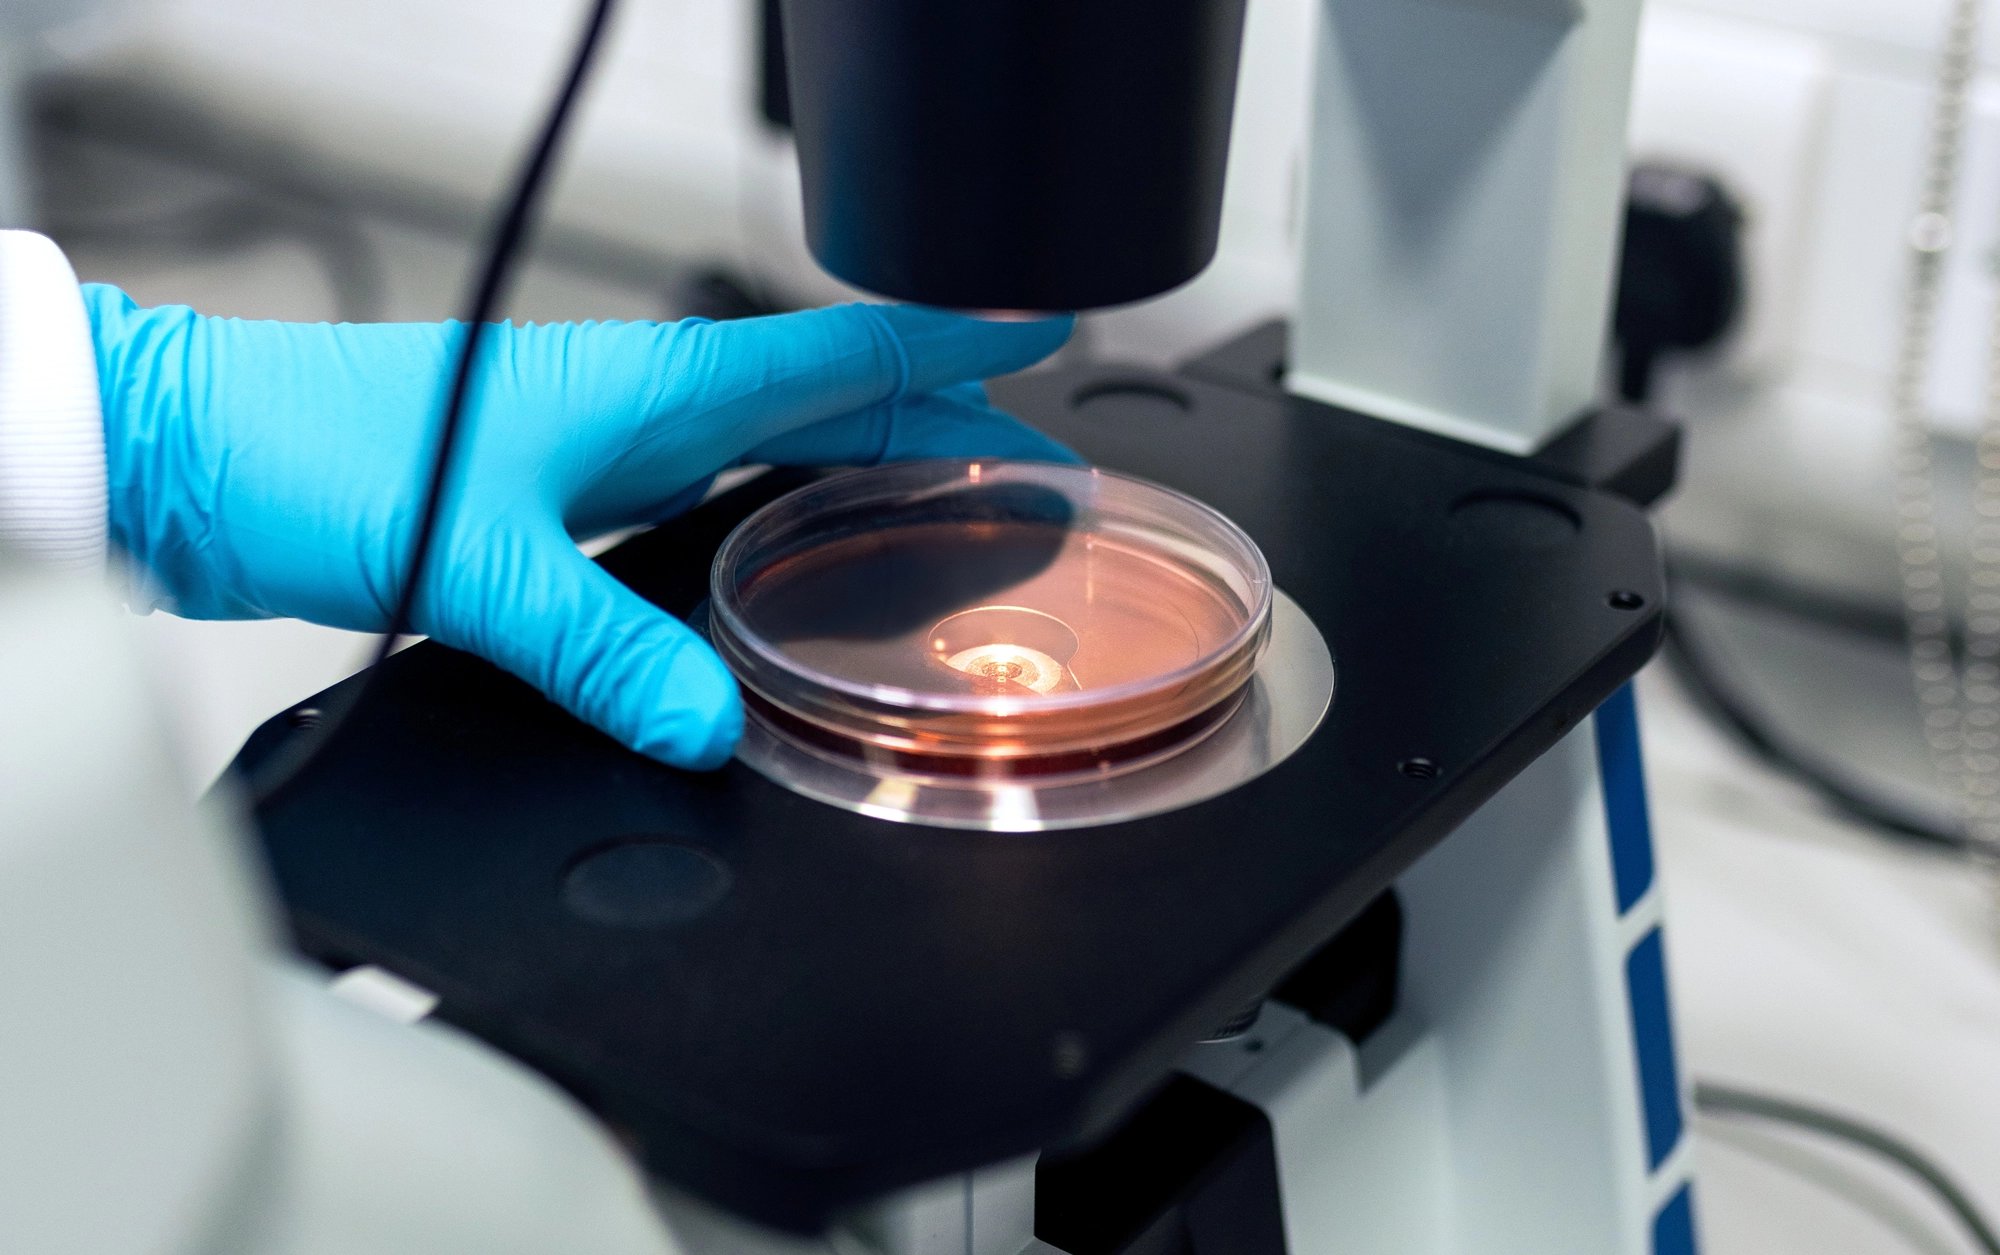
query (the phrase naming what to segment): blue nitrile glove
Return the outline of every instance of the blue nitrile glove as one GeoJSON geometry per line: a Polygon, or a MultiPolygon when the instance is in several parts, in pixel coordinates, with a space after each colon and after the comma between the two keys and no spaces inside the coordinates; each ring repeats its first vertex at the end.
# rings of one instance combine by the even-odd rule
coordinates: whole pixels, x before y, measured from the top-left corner
{"type": "MultiPolygon", "coordinates": [[[[741,731],[742,707],[732,679],[705,643],[580,555],[572,540],[666,517],[694,503],[715,471],[741,463],[843,465],[941,455],[1071,460],[1067,450],[988,406],[977,381],[1035,363],[1067,338],[1070,321],[992,322],[911,307],[853,305],[733,323],[614,323],[496,328],[485,341],[453,487],[414,613],[414,629],[498,663],[629,746],[673,764],[706,769],[725,762],[741,731]]],[[[289,616],[351,629],[384,630],[407,568],[443,394],[462,324],[311,325],[204,318],[183,307],[141,309],[117,289],[92,284],[84,290],[95,333],[106,426],[112,539],[152,576],[160,605],[196,619],[289,616]]]]}

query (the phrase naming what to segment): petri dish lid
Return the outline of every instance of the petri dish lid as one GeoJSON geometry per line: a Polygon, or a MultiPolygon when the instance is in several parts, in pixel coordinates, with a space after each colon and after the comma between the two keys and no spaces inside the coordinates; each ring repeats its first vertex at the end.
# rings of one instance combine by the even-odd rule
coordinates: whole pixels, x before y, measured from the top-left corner
{"type": "Polygon", "coordinates": [[[1083,466],[1005,461],[929,461],[845,473],[799,489],[751,515],[726,539],[711,572],[711,636],[742,684],[752,716],[813,749],[924,775],[977,778],[1098,773],[1156,759],[1198,738],[1234,710],[1268,637],[1272,592],[1268,566],[1252,541],[1222,515],[1191,498],[1145,481],[1083,466]]]}

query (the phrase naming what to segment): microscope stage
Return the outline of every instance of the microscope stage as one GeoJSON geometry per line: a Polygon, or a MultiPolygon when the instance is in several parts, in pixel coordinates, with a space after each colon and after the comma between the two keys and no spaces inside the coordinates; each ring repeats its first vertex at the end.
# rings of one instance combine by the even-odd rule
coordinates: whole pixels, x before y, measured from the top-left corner
{"type": "MultiPolygon", "coordinates": [[[[1670,436],[1585,430],[1560,459],[1512,459],[1290,397],[1221,356],[1177,374],[1096,368],[1041,372],[1005,384],[1000,400],[1103,466],[1158,482],[1211,505],[1242,528],[1330,645],[1340,681],[1330,712],[1302,748],[1267,774],[1209,801],[1121,824],[1050,832],[950,831],[876,819],[799,797],[737,762],[711,775],[685,775],[627,752],[486,663],[430,643],[406,651],[306,775],[260,817],[263,840],[299,946],[332,965],[377,964],[438,994],[438,1015],[543,1071],[600,1114],[660,1176],[758,1219],[800,1229],[891,1188],[1102,1134],[1165,1079],[1191,1044],[1268,990],[1644,664],[1660,633],[1661,559],[1643,508],[1602,487],[1671,460],[1670,436]]],[[[774,472],[615,549],[603,562],[631,587],[679,615],[707,596],[710,561],[735,523],[803,478],[774,472]]],[[[259,729],[242,756],[252,763],[293,733],[290,711],[259,729]]]]}

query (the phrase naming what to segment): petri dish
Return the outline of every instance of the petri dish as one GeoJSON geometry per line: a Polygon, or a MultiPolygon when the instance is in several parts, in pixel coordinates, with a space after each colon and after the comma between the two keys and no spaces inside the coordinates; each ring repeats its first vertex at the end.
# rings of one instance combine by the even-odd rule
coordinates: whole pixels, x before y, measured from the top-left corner
{"type": "Polygon", "coordinates": [[[1146,481],[1086,467],[1009,461],[928,461],[844,473],[798,489],[749,516],[725,541],[711,571],[710,636],[743,687],[748,715],[776,736],[816,755],[886,774],[948,784],[1055,783],[1118,773],[1159,761],[1203,739],[1237,710],[1269,637],[1273,594],[1269,569],[1254,542],[1229,520],[1198,501],[1146,481]]]}

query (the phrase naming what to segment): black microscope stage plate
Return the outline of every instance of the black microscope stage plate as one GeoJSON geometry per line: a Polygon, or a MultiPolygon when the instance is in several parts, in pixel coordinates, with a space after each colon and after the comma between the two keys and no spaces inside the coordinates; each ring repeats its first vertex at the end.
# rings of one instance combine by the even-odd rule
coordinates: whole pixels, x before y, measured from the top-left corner
{"type": "MultiPolygon", "coordinates": [[[[1028,375],[1007,384],[1005,402],[1101,464],[1190,492],[1233,518],[1263,547],[1277,580],[1327,635],[1339,675],[1327,721],[1292,760],[1236,792],[1179,812],[1102,828],[1031,835],[942,831],[878,821],[799,798],[736,764],[711,775],[686,775],[630,754],[487,664],[429,643],[404,652],[320,760],[259,819],[272,870],[301,948],[331,964],[375,963],[439,994],[439,1015],[544,1071],[622,1131],[655,1173],[744,1213],[796,1229],[895,1186],[1101,1134],[1166,1078],[1189,1044],[1275,984],[1483,801],[1587,715],[1651,655],[1660,629],[1662,582],[1656,539],[1640,507],[1543,469],[1279,394],[1169,373],[1091,368],[1028,375]],[[584,867],[590,856],[624,842],[657,842],[584,867]]],[[[711,555],[737,519],[797,480],[773,474],[617,548],[604,563],[640,593],[683,615],[702,599],[711,555]]],[[[293,734],[296,710],[272,719],[245,747],[248,764],[293,734]]]]}

